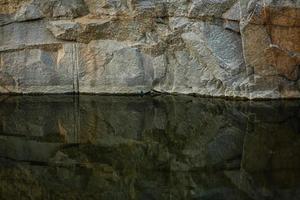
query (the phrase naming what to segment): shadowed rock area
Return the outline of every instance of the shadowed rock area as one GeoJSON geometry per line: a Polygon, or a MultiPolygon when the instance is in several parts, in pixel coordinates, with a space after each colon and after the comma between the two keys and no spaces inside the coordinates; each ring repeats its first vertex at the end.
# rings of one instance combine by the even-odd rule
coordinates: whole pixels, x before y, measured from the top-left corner
{"type": "Polygon", "coordinates": [[[52,95],[50,96],[0,96],[0,199],[143,199],[175,199],[236,200],[296,200],[300,198],[300,101],[264,101],[260,102],[240,101],[233,101],[185,96],[92,96],[52,95]]]}

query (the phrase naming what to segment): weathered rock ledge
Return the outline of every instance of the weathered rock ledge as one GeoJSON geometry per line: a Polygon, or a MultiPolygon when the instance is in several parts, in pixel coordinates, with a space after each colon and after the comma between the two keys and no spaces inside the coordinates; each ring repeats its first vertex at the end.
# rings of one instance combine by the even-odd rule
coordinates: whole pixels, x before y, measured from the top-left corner
{"type": "Polygon", "coordinates": [[[128,94],[155,91],[165,93],[195,94],[213,96],[239,97],[252,99],[261,98],[300,98],[300,0],[131,0],[0,0],[0,93],[124,93],[128,94]]]}

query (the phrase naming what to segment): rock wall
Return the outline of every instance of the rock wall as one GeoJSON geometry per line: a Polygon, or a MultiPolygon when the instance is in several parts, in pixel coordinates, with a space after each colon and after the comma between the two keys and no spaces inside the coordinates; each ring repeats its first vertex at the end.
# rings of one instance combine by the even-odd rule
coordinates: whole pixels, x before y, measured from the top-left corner
{"type": "Polygon", "coordinates": [[[300,0],[294,0],[101,0],[0,0],[0,93],[70,93],[74,92],[87,93],[146,93],[152,91],[167,93],[178,93],[217,96],[242,97],[251,99],[260,98],[300,98],[300,0]]]}

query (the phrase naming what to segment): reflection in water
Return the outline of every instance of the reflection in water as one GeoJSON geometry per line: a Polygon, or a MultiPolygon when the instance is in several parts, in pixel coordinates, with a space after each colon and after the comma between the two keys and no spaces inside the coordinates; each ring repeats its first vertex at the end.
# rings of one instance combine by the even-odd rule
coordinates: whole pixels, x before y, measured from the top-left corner
{"type": "Polygon", "coordinates": [[[130,97],[120,96],[69,96],[0,96],[0,199],[150,199],[251,200],[295,200],[300,198],[300,101],[269,101],[261,102],[231,101],[183,96],[130,97]]]}

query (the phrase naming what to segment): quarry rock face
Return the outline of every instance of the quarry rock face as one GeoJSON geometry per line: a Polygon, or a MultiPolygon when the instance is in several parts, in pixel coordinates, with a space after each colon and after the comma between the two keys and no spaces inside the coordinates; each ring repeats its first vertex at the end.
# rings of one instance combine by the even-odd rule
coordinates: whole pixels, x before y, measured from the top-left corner
{"type": "Polygon", "coordinates": [[[299,92],[300,40],[300,18],[299,14],[300,10],[300,1],[284,0],[253,1],[243,0],[241,2],[241,10],[242,18],[240,26],[243,43],[245,63],[251,72],[252,70],[254,85],[254,90],[261,94],[268,95],[275,98],[284,96],[285,97],[298,96],[299,92]]]}
{"type": "Polygon", "coordinates": [[[91,0],[0,0],[0,93],[70,93],[74,92],[91,93],[145,93],[153,91],[165,93],[176,93],[249,98],[300,98],[300,0],[194,0],[190,1],[178,0],[129,0],[125,1],[91,0]]]}

